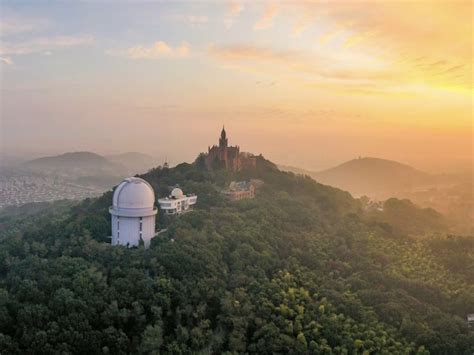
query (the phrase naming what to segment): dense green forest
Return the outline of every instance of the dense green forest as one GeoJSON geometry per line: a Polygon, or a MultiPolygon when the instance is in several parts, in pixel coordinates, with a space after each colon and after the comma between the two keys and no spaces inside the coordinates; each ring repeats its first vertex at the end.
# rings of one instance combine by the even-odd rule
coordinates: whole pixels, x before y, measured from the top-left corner
{"type": "Polygon", "coordinates": [[[446,235],[441,216],[432,210],[419,209],[408,201],[388,200],[383,211],[364,211],[360,202],[341,190],[319,184],[310,178],[280,171],[271,163],[259,156],[256,170],[233,173],[226,171],[206,172],[200,155],[194,164],[182,164],[170,169],[157,168],[141,176],[152,184],[157,195],[166,195],[174,184],[199,195],[197,209],[177,218],[159,217],[157,227],[168,229],[153,240],[150,249],[115,247],[109,245],[110,225],[108,210],[112,197],[111,191],[98,198],[77,203],[63,202],[6,209],[0,212],[0,354],[102,353],[107,354],[252,353],[343,354],[472,354],[474,350],[474,333],[467,328],[466,313],[474,313],[474,237],[446,235]],[[232,179],[260,178],[265,182],[254,200],[227,202],[218,192],[232,179]]]}

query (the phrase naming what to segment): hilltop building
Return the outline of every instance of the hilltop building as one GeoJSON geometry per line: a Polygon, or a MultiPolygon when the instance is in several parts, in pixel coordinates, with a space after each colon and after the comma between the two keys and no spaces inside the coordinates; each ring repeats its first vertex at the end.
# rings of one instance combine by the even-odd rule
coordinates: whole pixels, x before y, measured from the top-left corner
{"type": "Polygon", "coordinates": [[[158,199],[158,203],[161,209],[165,214],[170,215],[180,214],[189,211],[193,205],[195,205],[197,201],[197,196],[193,194],[185,195],[180,188],[177,187],[172,190],[171,194],[167,197],[158,199]]]}
{"type": "Polygon", "coordinates": [[[246,199],[254,199],[257,188],[263,185],[263,181],[256,179],[252,179],[249,181],[239,181],[241,182],[232,181],[227,189],[221,192],[231,201],[236,201],[246,199]]]}
{"type": "Polygon", "coordinates": [[[240,153],[240,146],[228,146],[228,138],[224,127],[223,127],[219,141],[219,145],[213,145],[212,147],[208,147],[208,153],[205,162],[207,170],[221,169],[225,169],[233,171],[238,171],[244,168],[256,168],[256,158],[252,155],[248,153],[240,153]]]}
{"type": "Polygon", "coordinates": [[[468,326],[474,328],[474,313],[470,314],[468,314],[467,317],[468,326]]]}
{"type": "Polygon", "coordinates": [[[154,191],[151,185],[143,179],[136,177],[130,177],[123,180],[116,188],[113,197],[113,203],[109,210],[112,221],[112,245],[121,245],[129,247],[138,246],[142,240],[146,248],[149,246],[151,240],[155,235],[155,218],[158,210],[154,207],[155,197],[154,191]]]}

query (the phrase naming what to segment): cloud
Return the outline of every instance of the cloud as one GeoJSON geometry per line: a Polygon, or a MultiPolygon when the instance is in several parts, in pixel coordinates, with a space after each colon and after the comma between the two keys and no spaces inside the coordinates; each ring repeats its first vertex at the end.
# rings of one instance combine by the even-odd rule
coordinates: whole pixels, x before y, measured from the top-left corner
{"type": "Polygon", "coordinates": [[[347,51],[334,53],[286,50],[257,46],[248,44],[218,46],[214,45],[209,48],[210,55],[223,63],[223,67],[248,73],[265,74],[274,79],[279,79],[283,82],[293,81],[308,86],[343,91],[349,88],[355,92],[371,88],[372,92],[387,92],[398,86],[406,84],[410,77],[411,73],[405,72],[399,68],[388,67],[375,58],[351,56],[347,51]]]}
{"type": "Polygon", "coordinates": [[[332,41],[343,32],[341,27],[339,26],[338,26],[334,29],[332,29],[327,31],[323,33],[319,36],[318,41],[321,45],[325,45],[331,42],[332,41]]]}
{"type": "Polygon", "coordinates": [[[4,11],[0,19],[0,37],[3,37],[11,35],[23,34],[24,33],[33,32],[47,28],[51,24],[48,20],[40,18],[30,17],[21,16],[15,13],[8,11],[4,11]]]}
{"type": "Polygon", "coordinates": [[[413,67],[411,59],[404,61],[395,61],[354,52],[351,47],[347,48],[343,47],[337,51],[312,51],[308,50],[300,51],[279,49],[248,44],[214,46],[209,46],[209,54],[223,64],[222,68],[233,70],[253,75],[263,75],[282,82],[292,83],[300,87],[312,88],[341,93],[354,93],[370,95],[378,95],[393,94],[398,95],[419,94],[435,89],[451,90],[456,87],[469,87],[473,82],[466,82],[464,75],[465,65],[453,63],[452,61],[431,61],[426,57],[417,58],[417,66],[413,67]]]}
{"type": "Polygon", "coordinates": [[[249,44],[230,44],[210,47],[209,53],[226,67],[249,73],[262,73],[276,76],[285,75],[310,82],[321,81],[317,85],[324,85],[331,81],[335,86],[350,85],[352,91],[369,88],[371,92],[382,91],[419,91],[420,86],[437,90],[472,89],[472,19],[472,3],[431,3],[369,2],[337,2],[278,2],[278,7],[268,4],[259,20],[254,25],[255,30],[269,29],[273,24],[275,17],[280,13],[294,17],[295,21],[290,31],[292,37],[297,38],[318,19],[317,36],[313,46],[300,47],[300,51],[287,51],[283,42],[279,48],[249,44]]]}
{"type": "Polygon", "coordinates": [[[324,55],[320,53],[316,55],[312,53],[308,52],[289,50],[284,50],[267,47],[262,47],[249,44],[239,44],[241,45],[211,46],[209,49],[210,54],[215,58],[227,64],[226,67],[240,69],[245,68],[246,71],[253,72],[262,72],[269,73],[276,76],[287,75],[294,77],[304,76],[308,79],[326,79],[344,81],[365,79],[368,76],[375,77],[376,70],[370,71],[370,73],[365,70],[356,71],[355,68],[345,68],[337,58],[324,55]]]}
{"type": "Polygon", "coordinates": [[[4,41],[0,44],[0,55],[21,55],[37,53],[47,53],[55,49],[87,45],[93,44],[95,41],[94,37],[90,35],[80,35],[78,36],[64,36],[42,37],[24,41],[16,42],[16,43],[4,41]]]}
{"type": "Polygon", "coordinates": [[[313,23],[315,19],[315,16],[311,14],[307,13],[306,13],[296,22],[292,30],[292,36],[295,37],[300,37],[304,31],[306,31],[308,27],[310,27],[313,23]]]}
{"type": "Polygon", "coordinates": [[[14,62],[10,59],[12,58],[6,57],[0,57],[0,63],[8,65],[12,65],[13,63],[14,62]]]}
{"type": "Polygon", "coordinates": [[[140,45],[134,46],[129,48],[124,51],[107,51],[108,54],[114,55],[125,56],[132,59],[149,59],[172,58],[181,58],[186,57],[190,54],[191,46],[186,42],[182,42],[179,46],[173,47],[169,45],[163,41],[158,41],[150,45],[140,45]]]}
{"type": "Polygon", "coordinates": [[[254,26],[254,30],[262,30],[267,29],[273,26],[273,22],[275,17],[278,15],[279,9],[276,5],[272,4],[268,4],[265,9],[262,15],[255,24],[254,26]]]}
{"type": "Polygon", "coordinates": [[[286,51],[279,51],[269,48],[261,47],[249,44],[239,44],[237,45],[232,45],[218,46],[212,45],[209,49],[210,53],[217,58],[227,61],[254,60],[286,61],[287,60],[293,59],[297,56],[296,52],[286,51]]]}
{"type": "Polygon", "coordinates": [[[284,73],[289,73],[298,76],[302,74],[322,78],[342,80],[346,80],[381,77],[382,76],[376,67],[368,70],[356,63],[348,67],[342,59],[343,55],[339,57],[334,55],[326,54],[319,52],[315,53],[307,51],[302,51],[278,49],[267,47],[257,46],[250,44],[237,44],[239,45],[210,46],[209,53],[215,58],[223,62],[233,65],[237,64],[246,65],[253,67],[255,72],[262,71],[271,71],[276,69],[275,74],[284,73]]]}
{"type": "Polygon", "coordinates": [[[425,83],[436,86],[453,85],[468,87],[472,86],[472,33],[473,29],[472,14],[472,2],[413,2],[334,2],[321,4],[306,2],[298,9],[304,13],[317,12],[324,15],[325,20],[334,28],[322,37],[322,45],[332,45],[338,50],[336,43],[328,43],[327,39],[333,39],[335,33],[345,49],[369,53],[383,58],[394,65],[396,71],[402,72],[414,81],[425,83]]]}
{"type": "Polygon", "coordinates": [[[195,25],[202,25],[208,23],[208,18],[207,16],[199,15],[189,15],[185,17],[188,23],[194,26],[195,25]]]}
{"type": "Polygon", "coordinates": [[[183,22],[191,26],[192,27],[196,27],[201,26],[208,23],[209,22],[209,18],[208,17],[204,15],[182,14],[175,14],[168,16],[171,20],[179,22],[183,22]]]}
{"type": "Polygon", "coordinates": [[[235,2],[230,2],[227,8],[227,12],[224,18],[224,23],[226,28],[229,29],[231,28],[242,11],[243,11],[244,7],[243,5],[235,2]]]}

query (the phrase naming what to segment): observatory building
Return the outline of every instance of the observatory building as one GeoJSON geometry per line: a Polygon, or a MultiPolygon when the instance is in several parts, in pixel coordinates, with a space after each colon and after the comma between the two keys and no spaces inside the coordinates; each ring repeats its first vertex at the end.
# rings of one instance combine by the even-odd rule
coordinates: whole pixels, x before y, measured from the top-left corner
{"type": "Polygon", "coordinates": [[[112,245],[122,245],[130,247],[138,246],[142,240],[146,248],[150,245],[150,241],[155,235],[155,218],[157,211],[154,205],[155,199],[154,191],[151,185],[143,179],[136,177],[131,177],[123,180],[116,188],[113,197],[113,204],[109,209],[112,221],[112,245]]]}
{"type": "Polygon", "coordinates": [[[166,214],[171,215],[184,213],[190,209],[192,205],[196,204],[197,200],[197,196],[193,194],[188,195],[184,195],[183,191],[177,187],[172,190],[171,194],[167,197],[158,199],[158,202],[162,211],[166,214]]]}

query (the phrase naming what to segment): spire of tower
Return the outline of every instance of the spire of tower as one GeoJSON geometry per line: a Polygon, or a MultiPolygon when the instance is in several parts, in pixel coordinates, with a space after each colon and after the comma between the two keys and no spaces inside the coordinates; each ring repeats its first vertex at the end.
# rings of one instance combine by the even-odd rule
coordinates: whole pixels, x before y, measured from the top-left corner
{"type": "Polygon", "coordinates": [[[223,147],[227,147],[228,141],[227,136],[226,138],[226,133],[224,125],[223,124],[222,132],[221,130],[221,135],[219,141],[219,146],[223,147]]]}

